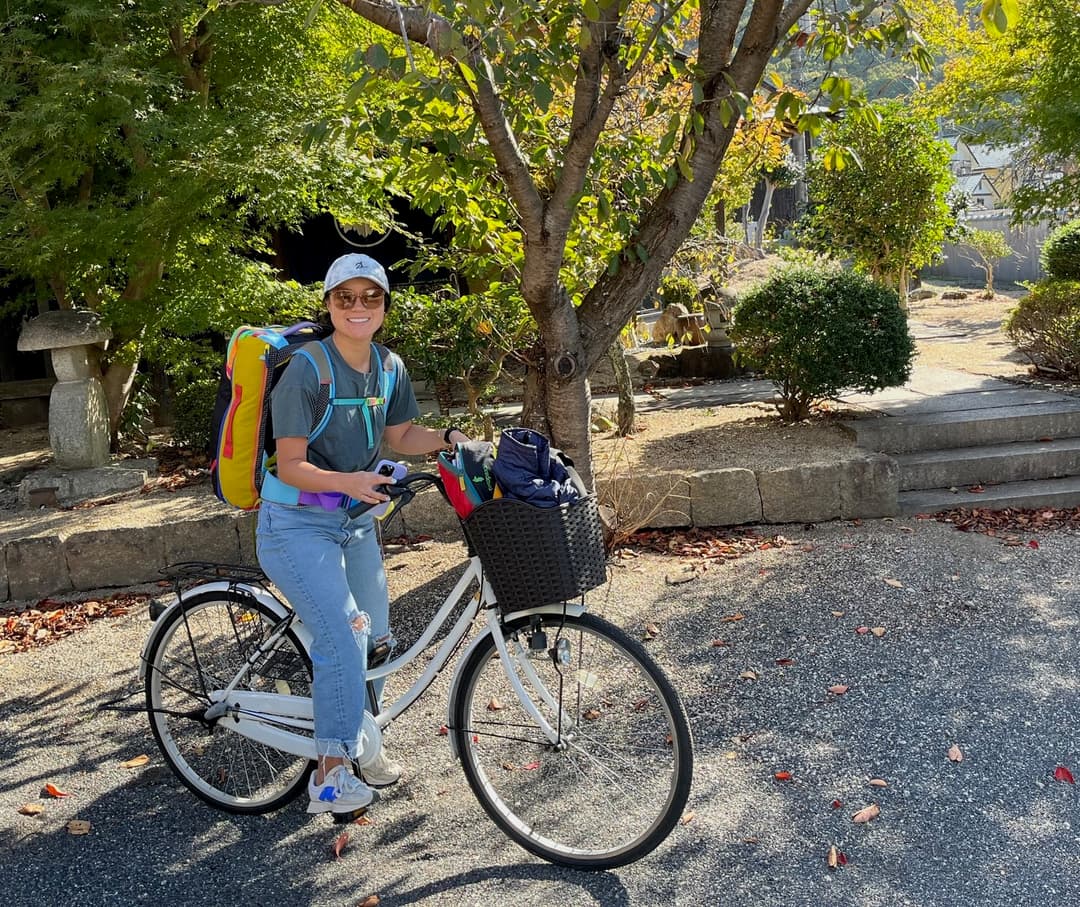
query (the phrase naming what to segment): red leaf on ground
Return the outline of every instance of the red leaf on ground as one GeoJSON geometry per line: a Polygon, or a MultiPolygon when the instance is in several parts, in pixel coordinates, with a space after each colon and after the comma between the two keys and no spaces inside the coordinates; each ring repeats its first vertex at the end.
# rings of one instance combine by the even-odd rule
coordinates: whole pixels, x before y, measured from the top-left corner
{"type": "Polygon", "coordinates": [[[782,666],[790,666],[795,663],[794,659],[788,658],[776,658],[776,664],[782,666]]]}
{"type": "Polygon", "coordinates": [[[1037,540],[1031,539],[1028,543],[1028,547],[1035,549],[1039,549],[1039,544],[1037,540]]]}
{"type": "Polygon", "coordinates": [[[437,733],[438,736],[446,736],[448,733],[448,729],[446,725],[441,725],[438,730],[437,733]]]}
{"type": "Polygon", "coordinates": [[[1055,780],[1071,784],[1075,784],[1074,778],[1070,770],[1063,766],[1058,766],[1054,772],[1054,776],[1055,780]]]}
{"type": "Polygon", "coordinates": [[[774,778],[778,781],[788,781],[792,780],[792,774],[788,771],[779,771],[774,773],[774,778]]]}
{"type": "Polygon", "coordinates": [[[50,797],[59,799],[62,798],[69,797],[70,793],[61,790],[50,782],[44,785],[44,792],[50,797]]]}
{"type": "Polygon", "coordinates": [[[836,809],[840,809],[843,805],[842,801],[838,799],[834,799],[831,804],[831,808],[835,810],[836,809]]]}
{"type": "Polygon", "coordinates": [[[343,831],[335,840],[332,846],[332,851],[336,860],[340,857],[342,852],[348,843],[350,837],[348,831],[343,831]]]}
{"type": "Polygon", "coordinates": [[[980,494],[985,492],[985,487],[981,485],[975,485],[968,487],[967,492],[974,494],[980,494]]]}
{"type": "Polygon", "coordinates": [[[864,626],[860,626],[855,628],[855,632],[860,635],[864,635],[870,632],[869,627],[864,626]]]}
{"type": "Polygon", "coordinates": [[[534,762],[527,763],[521,766],[521,769],[528,771],[535,770],[539,768],[541,763],[538,761],[532,761],[534,762]]]}
{"type": "Polygon", "coordinates": [[[714,639],[711,644],[712,647],[726,647],[728,644],[726,640],[722,639],[714,639]]]}

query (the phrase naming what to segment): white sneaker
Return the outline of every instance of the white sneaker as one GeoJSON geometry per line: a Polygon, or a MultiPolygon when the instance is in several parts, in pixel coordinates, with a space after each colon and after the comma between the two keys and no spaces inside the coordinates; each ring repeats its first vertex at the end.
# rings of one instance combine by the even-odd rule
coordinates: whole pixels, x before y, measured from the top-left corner
{"type": "Polygon", "coordinates": [[[379,788],[387,787],[397,783],[400,779],[402,774],[402,767],[398,764],[393,762],[386,756],[385,749],[381,749],[379,754],[374,761],[360,770],[360,774],[366,784],[372,787],[379,788]]]}
{"type": "Polygon", "coordinates": [[[339,764],[327,773],[321,785],[315,782],[317,772],[313,771],[309,781],[308,791],[310,801],[306,812],[313,814],[328,812],[347,813],[364,808],[371,804],[375,796],[373,791],[350,771],[344,764],[339,764]]]}

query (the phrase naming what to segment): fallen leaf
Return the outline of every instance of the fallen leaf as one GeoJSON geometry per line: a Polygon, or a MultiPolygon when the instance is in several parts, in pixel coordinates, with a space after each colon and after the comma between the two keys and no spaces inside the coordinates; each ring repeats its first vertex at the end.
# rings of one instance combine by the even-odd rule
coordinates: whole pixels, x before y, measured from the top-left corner
{"type": "Polygon", "coordinates": [[[845,854],[839,850],[835,845],[831,845],[827,854],[827,864],[830,870],[834,870],[847,864],[847,859],[845,854]]]}
{"type": "Polygon", "coordinates": [[[832,693],[836,695],[843,695],[850,690],[848,686],[842,684],[838,684],[828,688],[828,692],[832,693]]]}
{"type": "Polygon", "coordinates": [[[714,639],[711,644],[712,647],[726,647],[728,644],[726,640],[720,639],[714,639]]]}
{"type": "Polygon", "coordinates": [[[438,736],[446,736],[448,733],[448,729],[446,725],[441,725],[438,730],[437,733],[438,736]]]}
{"type": "Polygon", "coordinates": [[[790,666],[795,663],[794,659],[788,658],[776,658],[776,664],[780,666],[790,666]]]}
{"type": "Polygon", "coordinates": [[[17,809],[18,813],[28,816],[36,816],[42,814],[44,811],[44,806],[38,803],[27,803],[17,809]]]}
{"type": "Polygon", "coordinates": [[[74,819],[69,821],[65,826],[69,834],[78,836],[90,834],[91,829],[91,825],[90,821],[74,819]]]}
{"type": "Polygon", "coordinates": [[[870,629],[870,631],[875,637],[880,638],[884,636],[886,632],[886,627],[877,626],[870,629]]]}
{"type": "Polygon", "coordinates": [[[736,751],[727,751],[724,753],[724,757],[729,760],[735,760],[738,755],[736,751]]]}
{"type": "Polygon", "coordinates": [[[1054,776],[1055,780],[1071,784],[1075,783],[1074,778],[1070,770],[1063,766],[1058,766],[1054,772],[1054,776]]]}
{"type": "Polygon", "coordinates": [[[590,708],[583,713],[583,718],[590,721],[595,721],[601,717],[601,713],[598,709],[590,708]]]}
{"type": "Polygon", "coordinates": [[[534,762],[527,763],[521,766],[522,770],[526,770],[528,771],[535,770],[539,768],[541,763],[538,761],[532,761],[534,762]]]}
{"type": "Polygon", "coordinates": [[[855,628],[856,634],[863,635],[867,634],[869,632],[869,628],[865,626],[860,626],[855,628]]]}
{"type": "Polygon", "coordinates": [[[1039,549],[1039,544],[1037,540],[1031,539],[1028,543],[1028,547],[1035,549],[1039,549]]]}
{"type": "Polygon", "coordinates": [[[958,763],[962,761],[964,757],[959,745],[953,744],[949,749],[947,755],[949,760],[958,763]]]}
{"type": "Polygon", "coordinates": [[[737,622],[745,619],[745,615],[740,612],[720,618],[720,623],[729,622],[737,622]]]}
{"type": "Polygon", "coordinates": [[[495,697],[492,697],[489,701],[486,707],[488,711],[498,711],[504,708],[503,704],[495,697]]]}
{"type": "Polygon", "coordinates": [[[891,578],[885,578],[884,582],[888,585],[895,588],[903,588],[903,583],[897,579],[891,578]]]}
{"type": "Polygon", "coordinates": [[[871,804],[856,812],[852,817],[852,821],[857,824],[867,823],[880,815],[880,808],[875,804],[871,804]]]}
{"type": "Polygon", "coordinates": [[[381,902],[380,897],[376,894],[370,895],[357,905],[357,907],[377,907],[381,902]]]}
{"type": "Polygon", "coordinates": [[[352,824],[359,826],[367,826],[372,824],[372,820],[366,815],[363,815],[353,820],[352,824]]]}
{"type": "Polygon", "coordinates": [[[868,779],[868,784],[875,787],[884,788],[888,786],[888,782],[883,779],[878,778],[868,779]]]}
{"type": "Polygon", "coordinates": [[[53,798],[64,798],[70,796],[69,792],[62,791],[50,782],[49,782],[44,785],[44,793],[53,798]]]}
{"type": "Polygon", "coordinates": [[[985,487],[981,485],[974,485],[967,488],[967,492],[975,494],[980,494],[985,492],[985,487]]]}
{"type": "Polygon", "coordinates": [[[832,616],[838,618],[843,617],[846,613],[843,611],[837,611],[835,610],[830,612],[832,616]]]}
{"type": "Polygon", "coordinates": [[[792,774],[788,771],[779,771],[774,773],[774,778],[778,781],[790,781],[792,778],[792,774]]]}
{"type": "Polygon", "coordinates": [[[146,764],[149,762],[149,756],[144,753],[120,763],[122,767],[129,769],[137,768],[146,764]]]}
{"type": "Polygon", "coordinates": [[[661,633],[660,628],[656,623],[648,623],[645,627],[646,638],[654,638],[661,633]]]}
{"type": "Polygon", "coordinates": [[[831,804],[831,808],[835,810],[836,809],[840,809],[843,805],[842,801],[838,799],[834,799],[831,804]]]}
{"type": "Polygon", "coordinates": [[[500,766],[506,771],[513,771],[516,769],[516,765],[512,762],[508,761],[503,761],[500,766]]]}
{"type": "Polygon", "coordinates": [[[333,844],[332,849],[335,859],[340,858],[342,852],[349,842],[350,838],[348,831],[343,831],[338,835],[333,844]]]}
{"type": "Polygon", "coordinates": [[[758,679],[757,673],[752,670],[747,669],[741,672],[739,676],[740,679],[755,681],[758,679]]]}
{"type": "Polygon", "coordinates": [[[690,823],[695,817],[696,813],[692,809],[683,814],[680,820],[680,825],[686,825],[690,823]]]}

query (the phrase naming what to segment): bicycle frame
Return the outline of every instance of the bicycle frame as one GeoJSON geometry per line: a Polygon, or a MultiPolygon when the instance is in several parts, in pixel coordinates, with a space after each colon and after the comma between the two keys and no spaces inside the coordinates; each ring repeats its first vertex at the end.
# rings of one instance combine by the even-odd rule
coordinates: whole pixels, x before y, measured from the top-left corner
{"type": "MultiPolygon", "coordinates": [[[[519,646],[510,649],[503,636],[502,626],[505,622],[534,614],[565,614],[572,617],[584,613],[584,605],[567,603],[527,609],[503,615],[495,602],[493,592],[483,574],[479,557],[473,556],[464,572],[419,639],[401,655],[367,673],[368,681],[382,679],[406,667],[429,645],[474,584],[478,587],[424,671],[399,698],[375,716],[365,713],[363,743],[365,752],[378,753],[382,731],[420,697],[446,665],[481,612],[485,612],[485,626],[458,660],[450,691],[457,690],[460,672],[470,652],[491,634],[510,684],[522,706],[553,746],[559,742],[559,733],[541,713],[534,696],[559,715],[558,699],[543,684],[519,646]]],[[[186,591],[185,596],[209,591],[240,592],[259,600],[281,619],[273,633],[261,644],[227,686],[210,694],[213,704],[207,712],[206,719],[219,719],[225,728],[278,750],[310,759],[316,759],[311,698],[282,693],[259,693],[240,689],[247,674],[261,656],[271,651],[287,630],[291,630],[306,649],[310,647],[312,635],[288,606],[266,589],[256,584],[213,580],[186,591]]],[[[151,632],[144,647],[140,664],[140,680],[146,679],[148,653],[156,634],[151,632]]],[[[159,626],[165,614],[183,603],[180,595],[158,619],[159,626]]],[[[458,757],[454,737],[450,735],[453,756],[458,757]]],[[[453,698],[451,694],[447,707],[448,715],[453,698]]],[[[563,724],[570,723],[562,712],[563,724]]]]}

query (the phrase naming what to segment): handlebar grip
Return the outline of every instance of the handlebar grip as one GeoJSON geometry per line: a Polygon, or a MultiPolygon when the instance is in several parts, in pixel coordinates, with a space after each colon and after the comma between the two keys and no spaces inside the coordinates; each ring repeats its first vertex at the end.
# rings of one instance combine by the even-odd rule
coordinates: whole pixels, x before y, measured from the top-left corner
{"type": "MultiPolygon", "coordinates": [[[[411,473],[404,476],[395,483],[383,485],[382,490],[391,500],[403,498],[407,501],[417,493],[411,486],[414,484],[423,483],[422,487],[429,485],[441,485],[440,479],[435,475],[428,473],[411,473]]],[[[359,502],[345,510],[350,519],[360,515],[386,502],[381,502],[372,504],[359,502]]]]}

